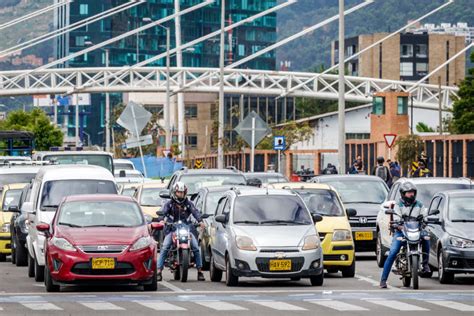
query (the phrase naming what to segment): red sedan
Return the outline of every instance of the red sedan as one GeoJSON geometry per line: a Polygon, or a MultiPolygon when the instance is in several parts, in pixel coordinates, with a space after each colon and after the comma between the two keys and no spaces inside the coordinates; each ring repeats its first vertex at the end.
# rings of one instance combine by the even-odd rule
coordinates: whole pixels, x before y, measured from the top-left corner
{"type": "Polygon", "coordinates": [[[45,248],[46,265],[45,274],[45,285],[48,292],[60,291],[60,285],[77,284],[92,284],[96,285],[121,284],[143,285],[145,291],[155,291],[157,287],[156,273],[157,259],[157,246],[151,235],[151,229],[162,229],[162,224],[158,223],[147,224],[139,205],[130,197],[115,195],[83,195],[66,197],[59,207],[51,225],[41,223],[37,225],[38,231],[44,232],[47,237],[45,248]]]}

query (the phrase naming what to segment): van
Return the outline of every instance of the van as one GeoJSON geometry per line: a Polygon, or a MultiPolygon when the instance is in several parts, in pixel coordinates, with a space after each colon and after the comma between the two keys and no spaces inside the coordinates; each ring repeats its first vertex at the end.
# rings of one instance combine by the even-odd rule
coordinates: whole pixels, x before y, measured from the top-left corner
{"type": "Polygon", "coordinates": [[[107,169],[97,166],[63,165],[43,167],[32,181],[31,195],[30,200],[23,205],[23,210],[28,213],[28,234],[27,238],[28,260],[28,277],[34,277],[36,281],[43,281],[44,277],[44,254],[43,250],[45,238],[44,234],[37,231],[36,226],[41,223],[45,223],[50,224],[61,201],[67,196],[85,194],[117,194],[117,187],[113,175],[107,169]]]}

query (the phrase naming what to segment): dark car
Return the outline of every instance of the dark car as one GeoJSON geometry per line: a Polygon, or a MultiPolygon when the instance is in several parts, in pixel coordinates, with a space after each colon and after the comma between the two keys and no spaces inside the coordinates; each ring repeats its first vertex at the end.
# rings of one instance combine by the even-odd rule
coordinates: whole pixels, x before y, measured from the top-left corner
{"type": "Polygon", "coordinates": [[[474,190],[457,190],[453,191],[441,192],[435,195],[430,203],[429,210],[430,217],[434,217],[437,219],[436,223],[430,222],[427,229],[431,238],[430,259],[430,264],[433,268],[438,270],[438,276],[440,283],[453,283],[455,274],[474,273],[474,190]]]}
{"type": "Polygon", "coordinates": [[[333,186],[340,195],[346,209],[356,209],[357,216],[351,216],[349,220],[353,234],[356,251],[376,251],[376,221],[379,210],[388,193],[388,188],[384,181],[380,178],[375,176],[359,175],[323,175],[312,178],[311,182],[321,183],[325,183],[333,186]]]}
{"type": "Polygon", "coordinates": [[[280,173],[272,172],[247,172],[249,173],[244,173],[244,175],[247,180],[254,179],[259,179],[263,185],[265,185],[275,183],[284,183],[288,182],[288,180],[285,176],[280,173]]]}
{"type": "Polygon", "coordinates": [[[24,186],[22,191],[18,205],[18,211],[13,213],[11,219],[10,226],[11,236],[12,254],[12,258],[11,262],[17,266],[26,266],[28,257],[27,258],[26,240],[28,233],[28,229],[26,223],[26,214],[21,211],[24,203],[29,199],[31,188],[31,184],[24,186]]]}

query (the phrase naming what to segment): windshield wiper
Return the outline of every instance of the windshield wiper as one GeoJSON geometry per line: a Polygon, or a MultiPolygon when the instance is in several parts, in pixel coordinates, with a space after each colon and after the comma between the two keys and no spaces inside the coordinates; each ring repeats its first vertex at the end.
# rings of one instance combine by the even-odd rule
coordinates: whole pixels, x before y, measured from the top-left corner
{"type": "Polygon", "coordinates": [[[78,228],[82,228],[85,226],[75,225],[77,224],[67,223],[60,222],[57,224],[66,226],[71,227],[78,228]]]}
{"type": "Polygon", "coordinates": [[[147,207],[161,207],[161,205],[153,205],[143,204],[140,206],[147,207]]]}
{"type": "Polygon", "coordinates": [[[42,205],[41,208],[41,210],[45,210],[46,211],[48,209],[52,209],[57,210],[58,206],[59,205],[42,205]]]}
{"type": "Polygon", "coordinates": [[[234,221],[234,224],[253,224],[258,225],[261,223],[257,221],[250,221],[244,220],[246,221],[234,221]]]}
{"type": "Polygon", "coordinates": [[[462,222],[466,223],[469,222],[474,222],[474,219],[453,219],[455,220],[451,220],[451,222],[462,222]]]}
{"type": "Polygon", "coordinates": [[[264,221],[260,223],[263,224],[291,224],[302,225],[306,225],[306,223],[293,221],[287,220],[271,220],[267,221],[264,221]]]}
{"type": "Polygon", "coordinates": [[[382,202],[366,201],[346,201],[343,203],[356,203],[371,204],[382,204],[382,202]]]}

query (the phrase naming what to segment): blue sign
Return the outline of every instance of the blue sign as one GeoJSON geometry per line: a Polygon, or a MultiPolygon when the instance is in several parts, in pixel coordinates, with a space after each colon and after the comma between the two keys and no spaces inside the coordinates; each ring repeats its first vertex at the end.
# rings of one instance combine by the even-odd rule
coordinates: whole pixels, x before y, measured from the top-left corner
{"type": "Polygon", "coordinates": [[[285,136],[274,136],[273,146],[274,150],[285,150],[286,148],[286,140],[285,136]]]}
{"type": "Polygon", "coordinates": [[[71,104],[71,98],[68,96],[56,96],[56,100],[59,106],[67,106],[71,104]]]}

